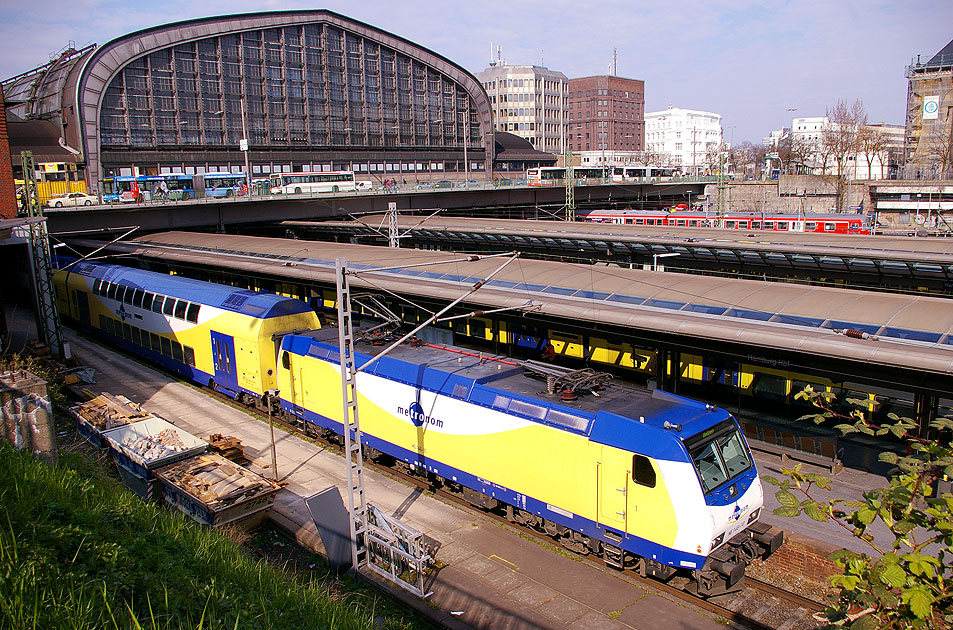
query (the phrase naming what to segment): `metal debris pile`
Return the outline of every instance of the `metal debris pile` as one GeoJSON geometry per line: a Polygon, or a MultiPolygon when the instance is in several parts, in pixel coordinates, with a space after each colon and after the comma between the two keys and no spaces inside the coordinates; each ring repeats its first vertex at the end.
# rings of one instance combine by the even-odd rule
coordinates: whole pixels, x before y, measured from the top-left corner
{"type": "Polygon", "coordinates": [[[123,438],[122,445],[146,460],[156,460],[186,450],[186,446],[178,434],[174,429],[168,428],[153,436],[130,436],[123,438]]]}

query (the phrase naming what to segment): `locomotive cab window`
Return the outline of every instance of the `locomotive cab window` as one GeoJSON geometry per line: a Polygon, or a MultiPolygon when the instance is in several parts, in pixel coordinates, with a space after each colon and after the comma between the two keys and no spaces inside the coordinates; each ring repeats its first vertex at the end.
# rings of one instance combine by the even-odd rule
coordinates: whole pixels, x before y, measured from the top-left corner
{"type": "Polygon", "coordinates": [[[186,320],[191,323],[197,323],[200,306],[200,304],[194,303],[189,303],[186,315],[186,320]]]}
{"type": "Polygon", "coordinates": [[[715,426],[685,440],[684,444],[688,450],[705,492],[707,494],[751,468],[751,458],[734,420],[725,420],[715,426]]]}
{"type": "Polygon", "coordinates": [[[656,487],[656,473],[649,458],[645,456],[637,454],[633,455],[632,470],[632,480],[636,483],[651,488],[656,487]]]}

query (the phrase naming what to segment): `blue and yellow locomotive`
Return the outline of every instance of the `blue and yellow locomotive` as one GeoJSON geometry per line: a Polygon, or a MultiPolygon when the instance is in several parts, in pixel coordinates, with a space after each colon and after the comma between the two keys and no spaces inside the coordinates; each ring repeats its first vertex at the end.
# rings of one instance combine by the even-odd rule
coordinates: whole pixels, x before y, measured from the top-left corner
{"type": "MultiPolygon", "coordinates": [[[[764,493],[751,454],[734,418],[726,411],[677,396],[616,385],[604,388],[583,379],[565,393],[556,369],[523,373],[526,365],[417,342],[400,347],[358,375],[363,438],[372,453],[402,462],[460,493],[473,505],[503,510],[511,520],[545,532],[573,551],[600,554],[611,567],[629,567],[664,580],[680,569],[692,572],[699,595],[711,595],[738,587],[747,561],[776,551],[783,534],[758,521],[764,493]]],[[[339,433],[342,429],[341,386],[335,330],[320,330],[317,315],[300,300],[113,265],[82,261],[56,274],[57,304],[63,316],[128,351],[251,405],[282,411],[301,424],[339,433]]],[[[372,345],[356,356],[358,366],[372,359],[372,345]]]]}
{"type": "Polygon", "coordinates": [[[295,299],[114,265],[89,262],[80,262],[56,273],[57,306],[60,313],[80,326],[135,354],[200,384],[222,391],[232,397],[260,407],[269,400],[267,393],[276,387],[277,334],[298,330],[311,330],[319,327],[318,317],[305,303],[295,299]]]}
{"type": "MultiPolygon", "coordinates": [[[[545,531],[572,550],[601,554],[608,564],[619,568],[631,565],[643,574],[666,579],[680,569],[692,571],[699,595],[712,595],[738,586],[748,560],[775,552],[784,534],[758,521],[764,495],[753,459],[735,419],[726,411],[674,395],[614,385],[593,393],[583,387],[564,395],[558,379],[541,380],[528,375],[520,364],[424,343],[405,345],[374,362],[357,376],[363,442],[369,447],[434,476],[479,507],[504,509],[511,520],[545,531]]],[[[338,434],[343,430],[339,364],[335,330],[283,336],[277,382],[285,412],[338,434]]],[[[358,352],[354,361],[359,367],[372,360],[372,355],[358,352]]]]}

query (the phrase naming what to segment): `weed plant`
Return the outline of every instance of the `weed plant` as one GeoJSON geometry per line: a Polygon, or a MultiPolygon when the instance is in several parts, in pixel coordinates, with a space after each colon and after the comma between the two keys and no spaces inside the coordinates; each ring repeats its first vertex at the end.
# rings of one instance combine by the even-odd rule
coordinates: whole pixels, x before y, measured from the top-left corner
{"type": "Polygon", "coordinates": [[[62,456],[58,467],[50,467],[5,444],[0,444],[0,628],[56,630],[163,630],[184,629],[275,630],[376,628],[400,630],[417,627],[412,619],[390,615],[382,598],[348,593],[332,582],[308,583],[265,561],[254,559],[219,532],[204,528],[157,504],[147,504],[121,486],[96,459],[75,452],[62,456]]]}

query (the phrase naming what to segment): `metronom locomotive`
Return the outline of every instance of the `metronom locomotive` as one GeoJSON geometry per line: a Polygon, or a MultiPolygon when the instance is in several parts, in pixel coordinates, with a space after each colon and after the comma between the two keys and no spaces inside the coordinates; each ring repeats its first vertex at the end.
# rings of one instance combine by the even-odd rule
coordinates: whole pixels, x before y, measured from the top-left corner
{"type": "MultiPolygon", "coordinates": [[[[600,555],[610,567],[627,568],[664,580],[681,571],[691,574],[697,594],[707,596],[739,588],[748,561],[774,552],[783,542],[783,533],[759,521],[764,496],[757,469],[736,420],[725,410],[674,395],[624,386],[589,370],[569,371],[545,362],[514,361],[415,340],[376,360],[356,377],[366,454],[382,462],[400,464],[461,495],[473,505],[502,512],[512,521],[545,532],[573,551],[600,555]]],[[[112,265],[83,262],[57,274],[58,305],[64,316],[107,340],[191,379],[249,404],[280,410],[310,431],[341,433],[343,427],[337,330],[319,329],[318,319],[306,304],[294,299],[112,265]]],[[[358,343],[356,366],[369,362],[380,347],[358,343]]]]}

